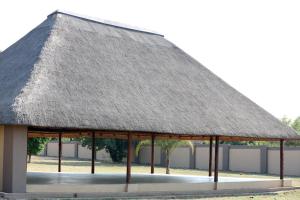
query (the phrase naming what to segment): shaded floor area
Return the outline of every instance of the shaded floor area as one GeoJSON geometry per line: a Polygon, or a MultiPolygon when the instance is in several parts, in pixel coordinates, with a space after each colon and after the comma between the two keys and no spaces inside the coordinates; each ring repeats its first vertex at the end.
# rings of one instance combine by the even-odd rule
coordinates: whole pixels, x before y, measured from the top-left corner
{"type": "MultiPolygon", "coordinates": [[[[27,172],[27,184],[41,185],[46,184],[100,184],[124,184],[126,176],[124,173],[99,173],[95,174],[75,173],[56,173],[34,172],[27,172]]],[[[186,175],[175,175],[153,174],[142,174],[132,174],[131,183],[135,184],[144,183],[213,183],[213,177],[202,176],[186,175]]],[[[238,182],[261,181],[267,180],[269,179],[255,178],[248,178],[226,177],[219,177],[219,182],[238,182]]]]}
{"type": "MultiPolygon", "coordinates": [[[[118,164],[100,161],[96,161],[95,174],[90,174],[91,164],[91,160],[81,160],[64,158],[62,164],[62,172],[57,174],[57,158],[34,156],[31,163],[27,164],[27,190],[30,194],[37,193],[68,194],[77,196],[81,194],[108,193],[114,194],[128,192],[155,192],[156,194],[159,192],[189,192],[212,191],[216,188],[212,177],[208,177],[208,170],[190,169],[179,169],[171,168],[171,175],[165,175],[165,167],[155,166],[155,174],[150,174],[150,166],[144,165],[132,164],[132,175],[131,184],[127,185],[125,182],[126,165],[123,163],[118,164]]],[[[224,172],[220,171],[219,176],[218,190],[239,189],[254,189],[273,188],[280,187],[281,183],[278,176],[263,175],[263,174],[232,172],[228,171],[224,172]]],[[[291,184],[288,180],[287,185],[291,184]]]]}
{"type": "MultiPolygon", "coordinates": [[[[102,193],[109,193],[113,194],[126,192],[126,193],[169,192],[189,192],[212,191],[216,190],[241,189],[251,189],[276,188],[281,187],[281,181],[272,179],[256,178],[222,177],[224,176],[219,177],[219,181],[217,185],[213,182],[213,177],[189,175],[169,175],[161,174],[139,173],[132,173],[130,185],[125,183],[126,177],[125,173],[98,173],[94,174],[82,173],[69,173],[63,172],[59,173],[55,172],[27,172],[27,192],[32,193],[54,193],[52,194],[70,193],[76,195],[83,193],[87,194],[102,193]]],[[[291,186],[291,181],[285,181],[287,186],[291,186]]]]}

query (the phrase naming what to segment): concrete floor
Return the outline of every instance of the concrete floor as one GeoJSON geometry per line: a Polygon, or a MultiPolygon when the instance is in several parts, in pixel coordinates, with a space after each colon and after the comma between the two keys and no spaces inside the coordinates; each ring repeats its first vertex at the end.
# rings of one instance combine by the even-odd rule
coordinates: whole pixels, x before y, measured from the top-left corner
{"type": "MultiPolygon", "coordinates": [[[[98,194],[115,193],[113,194],[122,193],[151,193],[168,192],[172,193],[181,192],[196,192],[205,191],[224,190],[257,189],[276,188],[281,187],[283,183],[277,179],[274,180],[257,178],[246,178],[224,177],[219,177],[218,185],[213,182],[213,177],[185,175],[145,174],[132,174],[131,184],[125,184],[125,174],[117,173],[88,174],[78,173],[53,173],[27,172],[27,192],[33,194],[47,193],[58,194],[72,194],[78,196],[78,194],[98,194]]],[[[284,185],[287,186],[292,186],[292,181],[285,180],[284,185]]]]}
{"type": "MultiPolygon", "coordinates": [[[[126,175],[122,173],[118,174],[119,173],[109,174],[111,173],[93,174],[71,173],[55,173],[33,172],[27,172],[27,185],[38,185],[61,184],[114,184],[124,184],[126,175]]],[[[180,175],[151,174],[132,174],[131,183],[177,183],[206,183],[213,182],[213,177],[202,176],[180,175]]],[[[268,179],[250,178],[246,178],[224,177],[219,177],[219,182],[241,182],[262,181],[268,179]]]]}

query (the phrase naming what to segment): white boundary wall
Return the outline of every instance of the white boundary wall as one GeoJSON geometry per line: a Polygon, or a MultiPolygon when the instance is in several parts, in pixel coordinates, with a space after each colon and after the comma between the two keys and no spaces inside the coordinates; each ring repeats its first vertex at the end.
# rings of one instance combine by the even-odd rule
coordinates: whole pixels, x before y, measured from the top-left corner
{"type": "Polygon", "coordinates": [[[232,171],[242,171],[249,172],[260,173],[260,155],[260,149],[256,148],[250,149],[239,149],[231,148],[229,154],[230,154],[229,165],[229,169],[232,171]]]}
{"type": "MultiPolygon", "coordinates": [[[[279,174],[279,148],[268,148],[264,146],[256,147],[237,145],[220,145],[219,160],[219,170],[230,171],[245,172],[258,173],[279,174]]],[[[208,169],[208,163],[209,149],[208,145],[199,144],[195,144],[194,152],[188,147],[179,147],[171,154],[170,161],[171,168],[186,168],[206,170],[208,169]]],[[[284,147],[284,171],[285,175],[296,176],[300,176],[300,147],[284,147]]],[[[73,142],[69,143],[63,143],[63,157],[83,159],[91,159],[91,150],[81,146],[78,142],[73,142]]],[[[134,162],[142,164],[150,164],[150,147],[143,147],[138,156],[135,156],[134,162]]],[[[51,142],[46,145],[45,151],[39,155],[42,155],[56,157],[58,153],[58,146],[57,142],[51,142]]],[[[160,147],[155,147],[155,165],[165,166],[165,156],[160,147]]],[[[97,160],[107,161],[111,161],[110,155],[104,150],[97,152],[96,157],[97,160]]],[[[214,151],[213,153],[213,167],[214,165],[214,151]]]]}
{"type": "MultiPolygon", "coordinates": [[[[206,146],[200,146],[195,148],[195,167],[196,169],[207,170],[209,167],[209,148],[206,146]]],[[[219,169],[223,170],[223,148],[224,147],[220,146],[219,151],[219,169]]],[[[214,149],[213,147],[212,156],[212,169],[214,169],[214,159],[215,161],[214,154],[214,149]]]]}

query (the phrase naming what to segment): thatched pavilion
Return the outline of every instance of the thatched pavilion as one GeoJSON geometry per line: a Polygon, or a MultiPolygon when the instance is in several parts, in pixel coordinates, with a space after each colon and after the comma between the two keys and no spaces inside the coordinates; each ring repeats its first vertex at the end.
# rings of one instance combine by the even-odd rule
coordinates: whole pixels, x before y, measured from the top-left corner
{"type": "MultiPolygon", "coordinates": [[[[47,19],[14,44],[0,54],[0,133],[1,138],[0,151],[0,176],[2,192],[26,192],[26,145],[27,137],[56,136],[71,137],[86,136],[129,139],[128,151],[130,156],[132,140],[150,138],[154,139],[211,140],[215,139],[216,157],[218,159],[218,148],[219,140],[278,140],[281,144],[281,180],[283,176],[283,140],[296,139],[297,135],[292,129],[284,125],[280,121],[229,85],[160,34],[146,30],[64,12],[57,11],[49,15],[47,19]]],[[[131,156],[127,157],[127,183],[130,183],[130,170],[131,156]]],[[[214,180],[218,182],[218,160],[216,158],[214,180]]]]}

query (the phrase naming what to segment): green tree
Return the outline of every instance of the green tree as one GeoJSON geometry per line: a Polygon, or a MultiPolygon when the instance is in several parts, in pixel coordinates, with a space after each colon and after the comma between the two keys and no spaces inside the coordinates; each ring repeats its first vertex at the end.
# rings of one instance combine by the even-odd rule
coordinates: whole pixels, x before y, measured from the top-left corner
{"type": "MultiPolygon", "coordinates": [[[[294,120],[294,121],[290,119],[288,124],[286,125],[288,125],[294,129],[294,130],[300,134],[300,117],[299,117],[294,120]]],[[[298,146],[300,145],[300,141],[296,141],[290,140],[291,141],[287,141],[286,144],[288,146],[298,146]]]]}
{"type": "MultiPolygon", "coordinates": [[[[125,158],[127,155],[127,142],[126,140],[112,139],[104,139],[96,138],[95,143],[95,150],[98,151],[105,149],[107,153],[109,153],[111,158],[113,162],[118,163],[122,162],[123,158],[125,158]]],[[[92,149],[92,139],[88,137],[84,137],[80,139],[82,146],[89,148],[87,149],[92,149]]]]}
{"type": "Polygon", "coordinates": [[[27,152],[28,158],[27,162],[30,163],[31,161],[31,157],[32,155],[36,155],[44,149],[45,145],[50,139],[48,138],[29,138],[27,142],[27,152]]]}
{"type": "MultiPolygon", "coordinates": [[[[294,129],[294,130],[300,134],[300,117],[299,117],[294,120],[291,119],[286,117],[283,117],[281,120],[283,123],[289,126],[294,129]]],[[[300,144],[300,142],[299,141],[295,141],[289,140],[291,141],[287,141],[286,144],[288,146],[299,146],[300,144]]]]}
{"type": "Polygon", "coordinates": [[[297,118],[292,122],[291,127],[294,129],[300,134],[300,117],[297,118]]]}
{"type": "Polygon", "coordinates": [[[113,162],[119,163],[122,162],[123,158],[125,158],[127,155],[127,140],[111,139],[106,141],[106,145],[105,148],[108,153],[109,153],[111,158],[113,162]]]}
{"type": "MultiPolygon", "coordinates": [[[[165,154],[166,158],[165,162],[166,170],[166,174],[170,174],[170,157],[175,148],[181,146],[188,146],[192,148],[193,150],[193,144],[191,141],[183,140],[156,140],[155,143],[155,145],[161,147],[162,150],[165,154]]],[[[136,155],[138,155],[140,151],[143,146],[148,146],[152,143],[151,142],[150,140],[144,140],[140,142],[139,142],[136,147],[136,155]]]]}
{"type": "MultiPolygon", "coordinates": [[[[107,139],[102,139],[96,138],[95,141],[95,150],[98,151],[99,151],[105,148],[107,139]]],[[[83,147],[87,147],[88,149],[92,149],[92,138],[88,137],[85,137],[80,139],[81,143],[81,144],[83,147]]]]}
{"type": "Polygon", "coordinates": [[[291,125],[293,121],[289,118],[285,116],[281,119],[281,121],[282,123],[288,126],[292,126],[291,125]]]}

